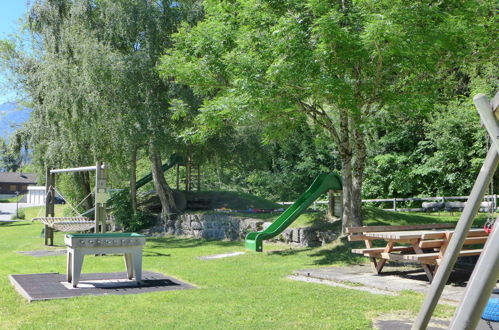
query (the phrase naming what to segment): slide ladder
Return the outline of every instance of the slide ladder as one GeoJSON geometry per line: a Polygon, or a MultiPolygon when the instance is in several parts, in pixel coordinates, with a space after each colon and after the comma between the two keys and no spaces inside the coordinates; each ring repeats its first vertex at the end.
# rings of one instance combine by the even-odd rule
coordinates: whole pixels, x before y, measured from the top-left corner
{"type": "Polygon", "coordinates": [[[248,249],[259,252],[263,252],[263,240],[268,240],[280,234],[321,195],[325,192],[331,190],[342,190],[342,181],[340,176],[334,173],[322,173],[316,178],[312,184],[299,198],[299,199],[284,212],[266,229],[260,232],[251,232],[246,235],[245,246],[248,249]]]}

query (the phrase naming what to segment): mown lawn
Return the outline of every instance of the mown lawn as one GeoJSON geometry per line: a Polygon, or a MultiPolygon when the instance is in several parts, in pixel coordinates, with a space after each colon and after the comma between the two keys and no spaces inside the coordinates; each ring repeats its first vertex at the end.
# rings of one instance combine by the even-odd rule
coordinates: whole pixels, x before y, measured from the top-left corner
{"type": "MultiPolygon", "coordinates": [[[[157,271],[195,285],[200,289],[115,296],[92,296],[50,301],[27,303],[14,289],[8,279],[8,274],[21,274],[55,272],[65,273],[65,256],[55,256],[38,258],[14,253],[20,251],[45,249],[40,233],[42,224],[26,222],[0,224],[0,329],[32,328],[135,329],[177,328],[182,329],[207,329],[288,328],[367,329],[371,327],[371,319],[380,314],[398,311],[410,315],[417,315],[423,296],[408,291],[397,297],[375,295],[354,290],[293,281],[285,278],[295,270],[314,267],[354,264],[367,261],[361,257],[350,253],[351,246],[345,242],[338,242],[319,248],[290,249],[284,245],[265,244],[264,249],[282,252],[264,253],[249,252],[238,257],[205,261],[196,258],[200,256],[244,250],[242,242],[206,241],[173,237],[149,238],[145,247],[143,265],[144,270],[157,271]]],[[[86,256],[83,272],[112,272],[125,270],[121,256],[86,256]]],[[[440,306],[435,315],[451,317],[452,307],[440,306]]],[[[62,233],[56,233],[56,248],[63,248],[62,233]]]]}

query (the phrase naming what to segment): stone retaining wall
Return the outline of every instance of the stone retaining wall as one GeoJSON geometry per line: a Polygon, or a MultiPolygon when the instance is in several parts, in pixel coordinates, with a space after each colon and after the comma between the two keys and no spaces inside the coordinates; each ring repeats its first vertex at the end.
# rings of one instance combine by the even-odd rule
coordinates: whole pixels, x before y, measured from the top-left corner
{"type": "Polygon", "coordinates": [[[234,240],[243,239],[248,232],[261,230],[264,223],[262,220],[242,217],[231,216],[226,214],[210,213],[185,213],[179,216],[177,220],[171,220],[167,222],[165,226],[157,226],[150,229],[148,233],[154,236],[165,234],[184,236],[209,239],[228,240],[234,240]]]}
{"type": "MultiPolygon", "coordinates": [[[[232,216],[227,214],[215,213],[184,213],[176,220],[169,220],[165,226],[157,226],[150,229],[145,233],[155,236],[166,234],[194,237],[194,238],[237,240],[244,239],[248,232],[260,231],[267,227],[271,223],[266,223],[259,219],[232,216]]],[[[320,231],[310,226],[305,228],[288,228],[280,235],[275,240],[303,246],[319,246],[330,242],[338,237],[338,234],[331,231],[320,231]]]]}

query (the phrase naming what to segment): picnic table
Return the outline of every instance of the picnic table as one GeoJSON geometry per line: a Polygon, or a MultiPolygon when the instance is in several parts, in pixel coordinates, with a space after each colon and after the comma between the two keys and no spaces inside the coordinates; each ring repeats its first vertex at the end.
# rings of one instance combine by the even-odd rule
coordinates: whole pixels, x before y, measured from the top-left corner
{"type": "MultiPolygon", "coordinates": [[[[420,263],[430,282],[431,282],[436,271],[444,255],[454,231],[453,229],[440,229],[435,230],[415,230],[393,231],[367,232],[361,234],[366,243],[367,248],[363,249],[353,249],[352,252],[362,254],[369,257],[375,271],[379,274],[382,270],[387,261],[393,260],[420,263]],[[387,244],[383,247],[372,247],[371,240],[384,240],[387,244]]],[[[483,229],[471,229],[464,243],[465,246],[485,243],[488,235],[483,229]]],[[[460,252],[459,257],[466,256],[480,255],[483,249],[463,249],[460,252]]]]}

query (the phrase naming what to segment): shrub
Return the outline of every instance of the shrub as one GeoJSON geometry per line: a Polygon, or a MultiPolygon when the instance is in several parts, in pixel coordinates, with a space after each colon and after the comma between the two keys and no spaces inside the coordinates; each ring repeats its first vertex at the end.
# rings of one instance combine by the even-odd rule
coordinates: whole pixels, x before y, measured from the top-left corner
{"type": "Polygon", "coordinates": [[[12,215],[11,219],[14,220],[18,219],[23,220],[26,218],[25,209],[23,208],[19,208],[17,213],[18,213],[17,215],[15,214],[12,215]]]}
{"type": "Polygon", "coordinates": [[[153,215],[149,212],[144,210],[139,210],[134,214],[131,204],[130,194],[128,189],[124,189],[113,196],[113,200],[110,204],[111,213],[113,214],[115,219],[117,223],[123,227],[125,231],[137,231],[146,228],[151,227],[154,223],[155,219],[153,215]]]}

